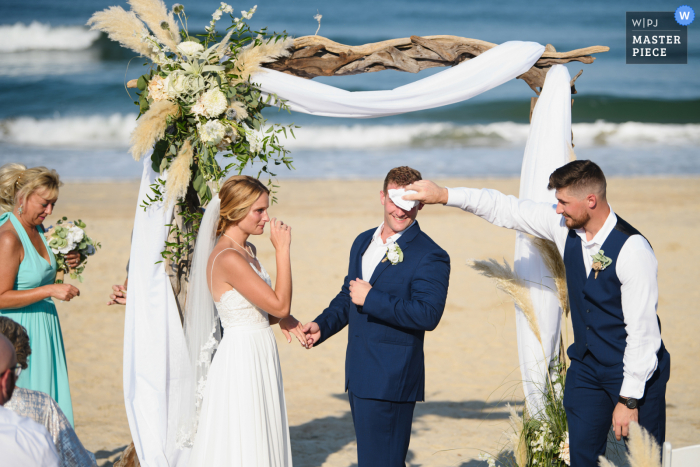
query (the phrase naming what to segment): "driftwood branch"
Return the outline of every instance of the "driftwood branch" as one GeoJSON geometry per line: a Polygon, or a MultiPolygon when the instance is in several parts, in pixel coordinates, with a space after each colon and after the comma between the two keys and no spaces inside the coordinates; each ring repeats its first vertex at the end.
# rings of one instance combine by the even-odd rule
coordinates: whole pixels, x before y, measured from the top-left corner
{"type": "MultiPolygon", "coordinates": [[[[341,76],[380,71],[390,69],[414,73],[431,67],[452,66],[475,57],[497,45],[491,42],[446,35],[421,37],[414,36],[355,46],[341,44],[320,36],[307,36],[294,39],[294,50],[290,56],[265,65],[266,67],[308,79],[320,76],[341,76]]],[[[596,46],[564,52],[557,52],[553,46],[548,44],[542,56],[530,70],[518,77],[526,82],[539,95],[547,72],[552,65],[576,61],[589,64],[596,60],[591,54],[606,52],[610,48],[603,46],[596,46]]]]}
{"type": "MultiPolygon", "coordinates": [[[[441,35],[424,37],[414,36],[355,46],[344,45],[320,36],[306,36],[295,39],[292,55],[262,66],[308,79],[320,76],[341,76],[375,72],[389,69],[416,73],[426,68],[452,66],[475,57],[497,45],[489,42],[455,36],[441,35]]],[[[547,44],[544,53],[531,69],[516,78],[524,80],[538,96],[543,86],[547,71],[553,64],[562,64],[574,61],[590,64],[596,59],[590,55],[609,51],[609,46],[593,46],[566,52],[558,52],[551,44],[547,44]]],[[[137,80],[130,80],[126,87],[135,88],[137,80]]],[[[574,82],[580,73],[572,81],[572,93],[575,93],[574,82]]]]}

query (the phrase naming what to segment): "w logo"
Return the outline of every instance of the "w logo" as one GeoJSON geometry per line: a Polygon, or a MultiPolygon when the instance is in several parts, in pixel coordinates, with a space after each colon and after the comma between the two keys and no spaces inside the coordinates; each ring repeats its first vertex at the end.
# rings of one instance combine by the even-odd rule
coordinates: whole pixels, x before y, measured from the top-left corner
{"type": "Polygon", "coordinates": [[[684,5],[679,7],[678,7],[674,14],[674,17],[677,23],[682,26],[687,26],[693,22],[695,17],[694,10],[690,6],[684,5]]]}

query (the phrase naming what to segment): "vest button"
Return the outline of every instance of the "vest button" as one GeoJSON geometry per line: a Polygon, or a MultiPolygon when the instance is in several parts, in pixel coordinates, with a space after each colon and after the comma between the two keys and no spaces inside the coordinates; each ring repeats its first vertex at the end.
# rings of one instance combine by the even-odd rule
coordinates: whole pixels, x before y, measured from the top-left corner
{"type": "Polygon", "coordinates": [[[590,330],[590,327],[586,326],[588,327],[585,329],[590,330]]]}
{"type": "Polygon", "coordinates": [[[585,311],[588,313],[591,311],[588,309],[585,311]]]}
{"type": "Polygon", "coordinates": [[[584,345],[587,347],[590,345],[587,343],[584,345]]]}

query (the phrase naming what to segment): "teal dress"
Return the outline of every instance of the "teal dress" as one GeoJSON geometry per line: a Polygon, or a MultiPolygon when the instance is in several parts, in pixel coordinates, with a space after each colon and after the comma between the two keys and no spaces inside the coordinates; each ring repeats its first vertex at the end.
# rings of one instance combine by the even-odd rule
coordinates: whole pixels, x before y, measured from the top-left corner
{"type": "MultiPolygon", "coordinates": [[[[29,335],[31,350],[28,369],[23,370],[17,382],[17,386],[46,393],[56,401],[70,422],[74,426],[72,405],[67,370],[65,352],[59,320],[55,306],[51,297],[21,308],[0,310],[0,315],[8,317],[25,327],[29,335]]],[[[18,219],[11,212],[0,215],[0,226],[10,219],[22,243],[24,250],[24,258],[19,267],[13,288],[15,290],[27,290],[54,283],[57,269],[55,258],[45,239],[42,227],[37,227],[50,258],[50,264],[38,253],[18,219]]]]}

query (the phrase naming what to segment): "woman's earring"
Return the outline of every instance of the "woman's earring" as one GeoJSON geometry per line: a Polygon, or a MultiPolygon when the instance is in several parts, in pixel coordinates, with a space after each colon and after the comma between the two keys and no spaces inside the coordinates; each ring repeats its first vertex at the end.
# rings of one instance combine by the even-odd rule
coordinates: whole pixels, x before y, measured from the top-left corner
{"type": "Polygon", "coordinates": [[[21,216],[23,212],[23,207],[21,204],[18,210],[18,214],[21,216]]]}

